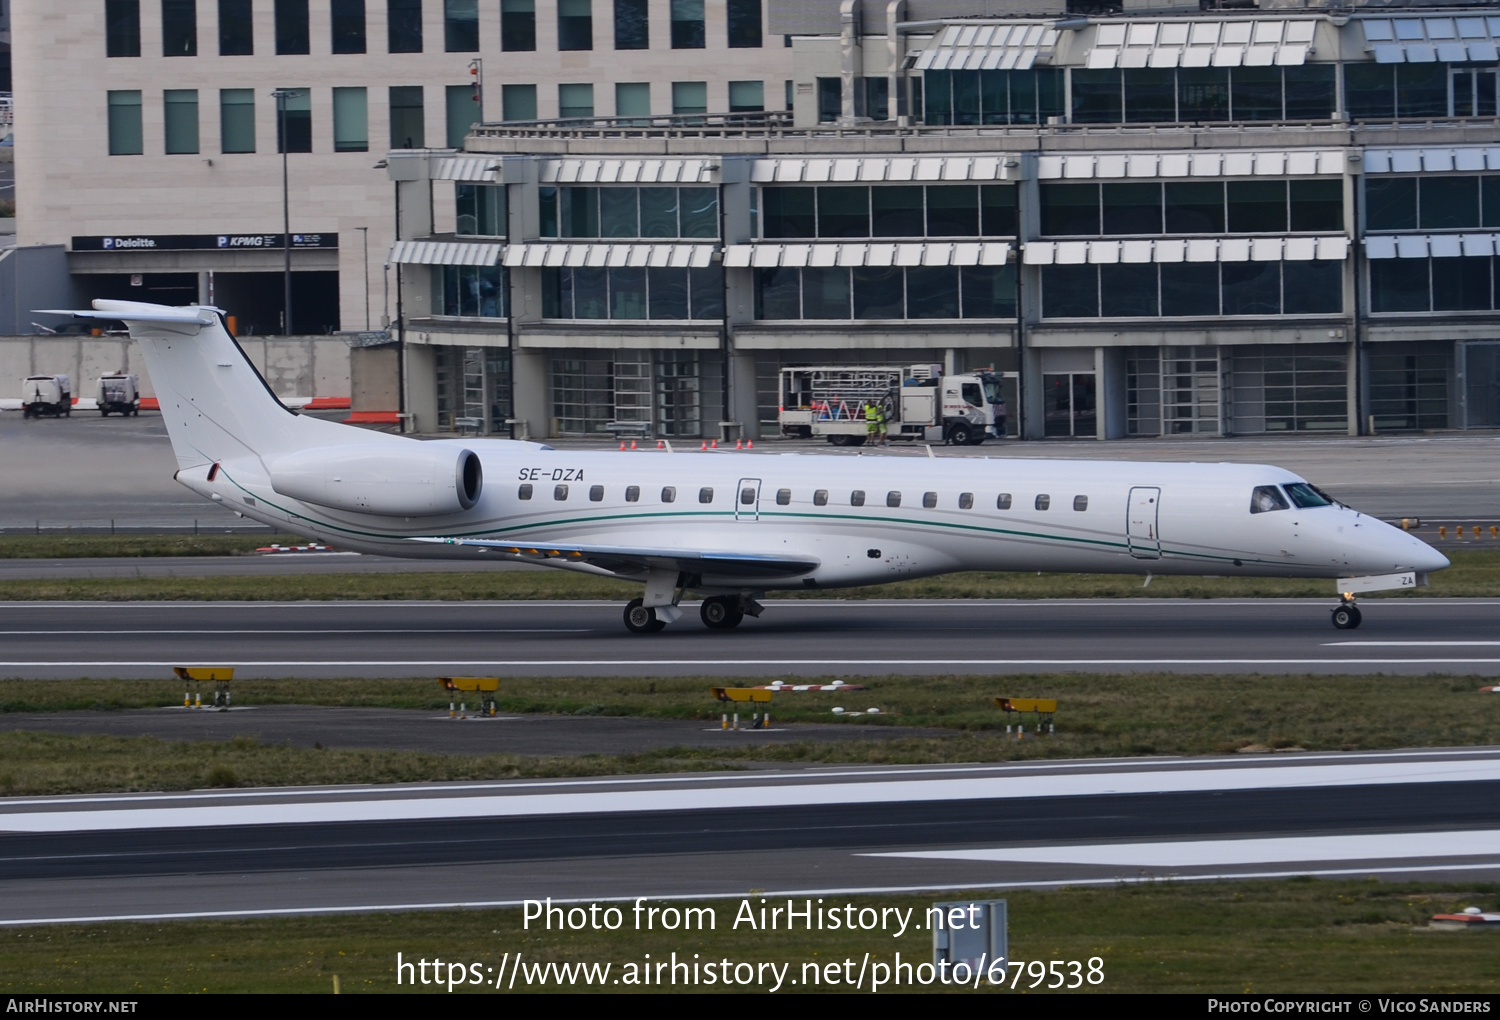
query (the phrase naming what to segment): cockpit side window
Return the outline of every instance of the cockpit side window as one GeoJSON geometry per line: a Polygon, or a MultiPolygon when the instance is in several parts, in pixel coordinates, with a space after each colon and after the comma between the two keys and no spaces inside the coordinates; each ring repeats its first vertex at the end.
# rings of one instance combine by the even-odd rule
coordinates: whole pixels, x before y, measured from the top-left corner
{"type": "Polygon", "coordinates": [[[1300,482],[1286,485],[1285,489],[1294,504],[1299,508],[1308,508],[1332,505],[1334,501],[1308,483],[1300,482]]]}
{"type": "Polygon", "coordinates": [[[1250,512],[1254,514],[1289,509],[1289,504],[1278,487],[1273,485],[1257,486],[1253,491],[1250,503],[1250,512]]]}

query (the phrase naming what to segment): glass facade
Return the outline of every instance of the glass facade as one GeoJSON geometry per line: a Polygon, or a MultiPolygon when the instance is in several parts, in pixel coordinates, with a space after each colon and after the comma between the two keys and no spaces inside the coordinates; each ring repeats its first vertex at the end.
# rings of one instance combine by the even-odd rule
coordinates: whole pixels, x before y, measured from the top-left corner
{"type": "Polygon", "coordinates": [[[540,236],[563,238],[716,238],[719,234],[717,189],[708,187],[628,187],[544,186],[539,188],[540,236]]]}
{"type": "Polygon", "coordinates": [[[434,294],[441,297],[434,301],[435,311],[443,315],[460,317],[503,318],[508,315],[508,273],[502,266],[434,266],[434,294]]]}
{"type": "Polygon", "coordinates": [[[1014,266],[988,266],[769,268],[755,270],[755,318],[761,320],[898,320],[921,319],[1014,318],[1016,306],[1016,275],[1014,266]]]}
{"type": "Polygon", "coordinates": [[[631,268],[578,268],[542,269],[542,317],[551,319],[648,320],[672,321],[721,319],[723,315],[723,278],[721,269],[631,268]]]}
{"type": "Polygon", "coordinates": [[[1500,290],[1495,276],[1500,272],[1500,260],[1487,256],[1415,259],[1373,259],[1368,262],[1370,306],[1372,313],[1490,311],[1500,308],[1500,290]]]}
{"type": "Polygon", "coordinates": [[[1276,180],[1254,179],[1234,181],[1139,182],[1094,184],[1041,183],[1040,187],[1041,209],[1041,233],[1045,236],[1203,235],[1308,232],[1330,233],[1344,230],[1342,182],[1338,180],[1276,180]]]}
{"type": "Polygon", "coordinates": [[[763,187],[759,191],[762,238],[948,237],[1015,236],[1017,231],[1016,187],[1012,185],[889,185],[885,186],[763,187]]]}
{"type": "Polygon", "coordinates": [[[506,207],[506,190],[504,185],[474,184],[459,182],[455,184],[456,214],[456,235],[463,236],[501,237],[506,235],[507,212],[506,207]]]}
{"type": "Polygon", "coordinates": [[[1055,265],[1042,267],[1042,316],[1046,318],[1192,317],[1316,314],[1336,314],[1342,311],[1343,263],[1331,261],[1287,262],[1157,263],[1094,265],[1055,265]]]}

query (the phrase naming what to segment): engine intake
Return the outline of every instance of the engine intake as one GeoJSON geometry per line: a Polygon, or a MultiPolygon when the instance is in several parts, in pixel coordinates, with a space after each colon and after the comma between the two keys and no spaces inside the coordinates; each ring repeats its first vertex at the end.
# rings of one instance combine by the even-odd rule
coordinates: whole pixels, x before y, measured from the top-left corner
{"type": "Polygon", "coordinates": [[[447,444],[413,441],[399,445],[356,445],[315,448],[277,457],[267,465],[273,490],[283,495],[325,507],[391,516],[432,516],[456,513],[472,508],[479,500],[483,485],[481,460],[474,452],[447,444]]]}

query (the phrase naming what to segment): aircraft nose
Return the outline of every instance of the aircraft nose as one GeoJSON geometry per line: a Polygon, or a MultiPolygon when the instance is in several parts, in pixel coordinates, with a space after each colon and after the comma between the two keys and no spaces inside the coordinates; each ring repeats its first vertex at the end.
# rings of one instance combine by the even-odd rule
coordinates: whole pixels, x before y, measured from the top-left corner
{"type": "Polygon", "coordinates": [[[1414,552],[1414,569],[1419,572],[1427,572],[1445,569],[1451,565],[1450,560],[1443,554],[1423,541],[1413,538],[1413,543],[1418,547],[1414,552]]]}

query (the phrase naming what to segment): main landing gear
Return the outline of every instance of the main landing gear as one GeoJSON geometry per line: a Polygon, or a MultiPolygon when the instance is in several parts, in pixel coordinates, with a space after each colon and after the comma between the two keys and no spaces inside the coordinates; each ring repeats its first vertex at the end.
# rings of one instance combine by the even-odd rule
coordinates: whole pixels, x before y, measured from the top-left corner
{"type": "Polygon", "coordinates": [[[740,598],[732,596],[714,596],[703,600],[700,610],[700,616],[705,626],[715,630],[727,630],[735,628],[744,620],[745,612],[740,607],[740,598]]]}
{"type": "Polygon", "coordinates": [[[1353,596],[1346,594],[1341,596],[1341,604],[1332,611],[1332,624],[1336,629],[1345,630],[1357,629],[1361,625],[1362,616],[1353,596]]]}
{"type": "MultiPolygon", "coordinates": [[[[759,616],[764,607],[752,597],[745,595],[720,595],[704,598],[700,610],[700,617],[705,626],[711,630],[726,631],[738,627],[747,615],[759,616]]],[[[636,598],[625,606],[623,617],[626,628],[632,633],[639,634],[657,633],[664,629],[668,622],[676,619],[679,612],[675,605],[654,608],[645,606],[642,598],[636,598]]]]}
{"type": "Polygon", "coordinates": [[[641,634],[658,632],[665,628],[666,622],[658,618],[656,610],[643,605],[643,599],[639,598],[630,601],[626,606],[624,612],[624,622],[627,629],[632,633],[641,634]]]}

